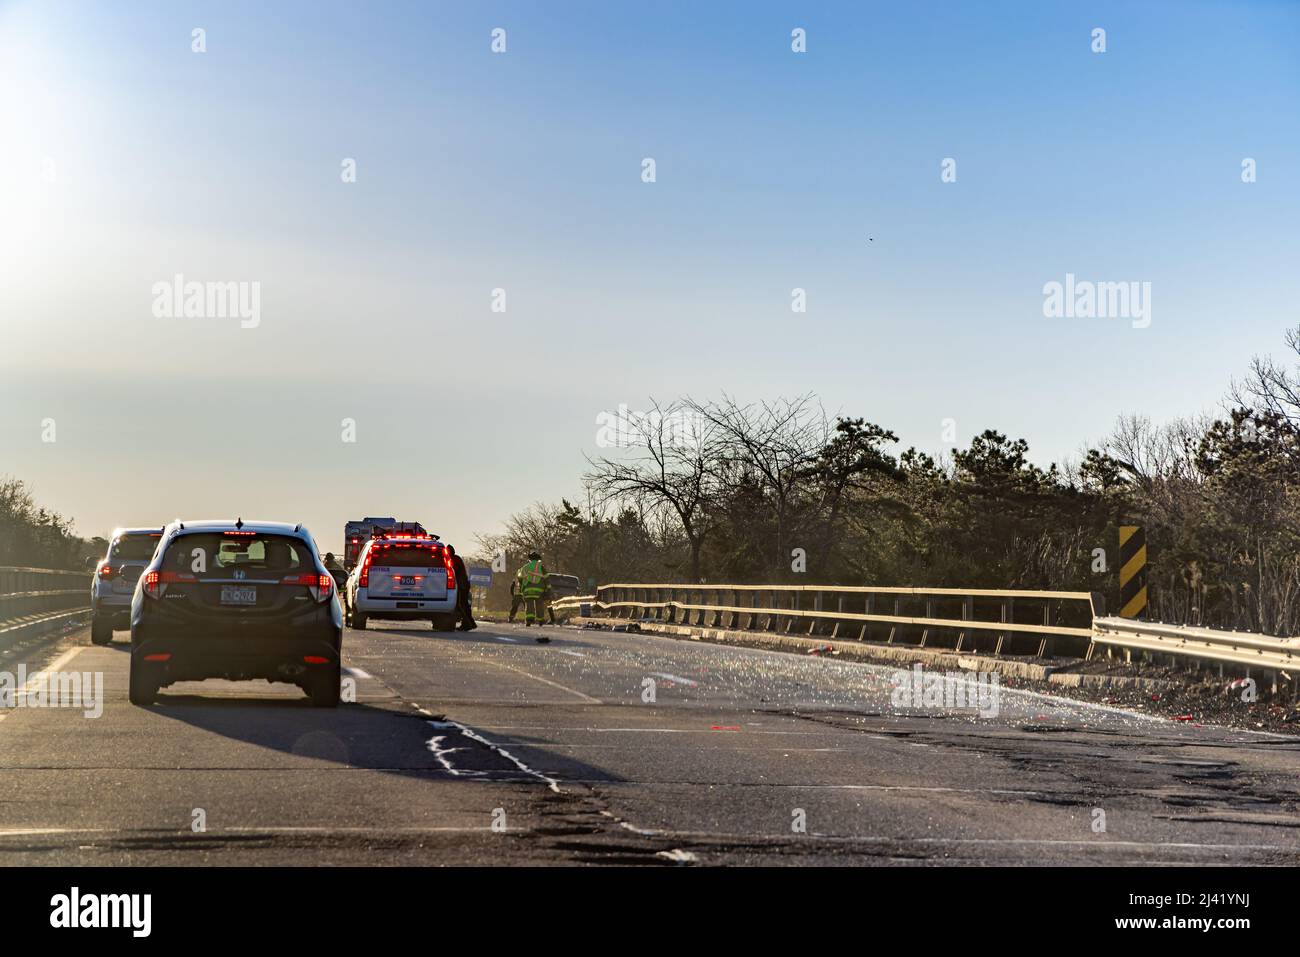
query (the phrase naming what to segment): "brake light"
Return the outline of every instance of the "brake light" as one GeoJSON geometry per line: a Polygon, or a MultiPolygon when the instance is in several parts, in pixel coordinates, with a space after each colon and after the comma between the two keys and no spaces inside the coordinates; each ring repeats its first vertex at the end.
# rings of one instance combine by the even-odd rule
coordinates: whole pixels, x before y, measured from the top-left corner
{"type": "Polygon", "coordinates": [[[311,592],[313,598],[317,603],[326,601],[331,597],[334,586],[334,580],[329,574],[307,573],[302,573],[298,575],[290,575],[282,579],[281,584],[290,585],[300,585],[307,586],[311,592]]]}
{"type": "Polygon", "coordinates": [[[446,574],[446,587],[448,592],[456,587],[456,579],[451,555],[444,548],[442,553],[446,574]]]}
{"type": "Polygon", "coordinates": [[[325,664],[329,663],[329,659],[321,656],[307,655],[303,659],[306,664],[325,664]]]}
{"type": "Polygon", "coordinates": [[[99,578],[104,581],[110,580],[115,576],[115,571],[111,565],[111,564],[106,563],[99,569],[99,578]]]}
{"type": "Polygon", "coordinates": [[[170,571],[149,571],[144,577],[144,593],[150,597],[157,598],[162,597],[168,583],[197,582],[196,576],[190,573],[170,571]]]}
{"type": "Polygon", "coordinates": [[[368,587],[369,581],[369,569],[373,559],[374,549],[372,546],[371,551],[367,553],[364,563],[363,563],[359,579],[359,587],[368,587]]]}
{"type": "Polygon", "coordinates": [[[223,532],[223,535],[228,536],[254,536],[259,533],[252,531],[232,531],[228,530],[223,532]]]}
{"type": "Polygon", "coordinates": [[[144,655],[144,660],[154,662],[165,662],[170,660],[171,654],[169,653],[156,653],[152,654],[144,655]]]}

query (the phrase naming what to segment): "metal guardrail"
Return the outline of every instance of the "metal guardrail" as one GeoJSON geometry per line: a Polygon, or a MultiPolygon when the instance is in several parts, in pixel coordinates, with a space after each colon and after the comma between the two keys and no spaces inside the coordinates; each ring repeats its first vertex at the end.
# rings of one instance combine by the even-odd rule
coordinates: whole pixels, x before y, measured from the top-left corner
{"type": "Polygon", "coordinates": [[[1300,674],[1300,639],[1101,616],[1102,600],[1096,593],[1019,590],[977,590],[859,586],[855,587],[743,585],[690,586],[671,584],[613,584],[600,587],[594,595],[567,597],[551,604],[557,616],[605,617],[747,631],[793,633],[940,648],[944,643],[963,651],[988,650],[998,654],[1030,651],[1042,656],[1072,652],[1091,658],[1097,648],[1171,655],[1277,673],[1300,674]],[[875,607],[882,597],[893,602],[893,614],[878,614],[875,607]],[[1032,602],[1040,621],[1025,621],[1023,607],[1032,602]],[[992,605],[998,612],[997,620],[976,616],[976,610],[988,611],[992,605]],[[909,607],[923,606],[923,615],[902,614],[909,607]]]}
{"type": "Polygon", "coordinates": [[[0,566],[0,635],[69,618],[90,611],[90,584],[88,572],[83,571],[57,570],[20,567],[0,566]]]}
{"type": "Polygon", "coordinates": [[[1102,598],[1098,593],[1060,591],[803,585],[703,585],[618,583],[598,587],[596,595],[570,597],[551,604],[558,615],[603,613],[607,617],[687,625],[694,627],[797,634],[969,651],[1050,655],[1072,652],[1081,657],[1091,645],[1093,612],[1102,610],[1102,598]]]}
{"type": "Polygon", "coordinates": [[[1274,637],[1261,634],[1155,623],[1119,618],[1094,618],[1094,644],[1098,646],[1182,656],[1273,671],[1300,670],[1300,639],[1274,637]]]}

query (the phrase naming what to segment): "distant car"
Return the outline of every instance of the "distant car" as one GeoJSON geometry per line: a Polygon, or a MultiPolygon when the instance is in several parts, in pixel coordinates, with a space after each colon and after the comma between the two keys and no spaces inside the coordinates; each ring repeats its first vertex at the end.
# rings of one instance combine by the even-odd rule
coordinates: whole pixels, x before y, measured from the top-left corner
{"type": "Polygon", "coordinates": [[[91,639],[93,644],[104,645],[111,642],[114,630],[129,630],[131,603],[137,581],[152,557],[163,535],[163,528],[116,528],[110,537],[106,555],[95,565],[91,588],[91,602],[92,612],[91,639]]]}
{"type": "Polygon", "coordinates": [[[173,522],[164,529],[162,542],[137,585],[131,605],[131,652],[129,698],[136,705],[152,704],[159,690],[175,682],[217,678],[291,683],[303,689],[317,707],[337,707],[340,695],[343,618],[333,578],[323,564],[311,534],[300,524],[234,521],[173,522]]]}
{"type": "Polygon", "coordinates": [[[347,581],[345,600],[347,622],[350,627],[364,630],[371,618],[403,621],[429,620],[435,630],[450,630],[455,627],[457,588],[470,586],[456,581],[451,557],[442,542],[433,537],[412,537],[404,535],[380,535],[366,542],[347,581]]]}

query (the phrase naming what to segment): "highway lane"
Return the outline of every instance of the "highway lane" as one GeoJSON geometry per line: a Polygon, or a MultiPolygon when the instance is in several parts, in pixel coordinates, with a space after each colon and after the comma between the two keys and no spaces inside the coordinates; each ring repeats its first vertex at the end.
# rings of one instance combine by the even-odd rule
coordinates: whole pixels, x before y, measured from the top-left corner
{"type": "Polygon", "coordinates": [[[133,708],[126,700],[126,636],[108,648],[90,647],[84,631],[51,649],[61,668],[104,672],[108,700],[99,719],[70,710],[13,709],[0,718],[0,762],[8,787],[0,808],[0,863],[484,863],[836,863],[1295,863],[1300,860],[1300,819],[1294,793],[1300,741],[1194,726],[1002,688],[997,717],[894,708],[891,698],[894,668],[625,633],[547,627],[548,646],[518,625],[485,625],[471,634],[433,632],[426,627],[380,623],[345,636],[345,657],[358,699],[334,712],[311,709],[296,688],[266,684],[209,682],[172,686],[153,709],[133,708]],[[200,808],[206,830],[193,829],[200,808]]]}

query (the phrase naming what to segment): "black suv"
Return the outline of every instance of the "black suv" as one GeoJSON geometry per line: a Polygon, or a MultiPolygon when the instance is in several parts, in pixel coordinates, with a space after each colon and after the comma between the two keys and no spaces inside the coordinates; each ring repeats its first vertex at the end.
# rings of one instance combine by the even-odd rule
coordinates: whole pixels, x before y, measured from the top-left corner
{"type": "Polygon", "coordinates": [[[160,688],[181,681],[221,678],[232,680],[260,679],[294,684],[306,691],[316,707],[336,707],[340,698],[342,617],[334,579],[324,565],[310,533],[300,524],[229,522],[174,522],[163,529],[163,542],[139,579],[131,605],[130,701],[138,706],[152,704],[160,688]]]}

